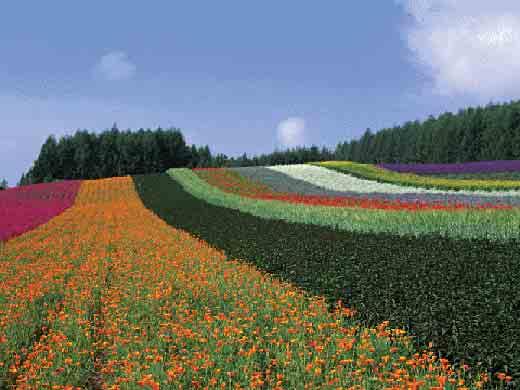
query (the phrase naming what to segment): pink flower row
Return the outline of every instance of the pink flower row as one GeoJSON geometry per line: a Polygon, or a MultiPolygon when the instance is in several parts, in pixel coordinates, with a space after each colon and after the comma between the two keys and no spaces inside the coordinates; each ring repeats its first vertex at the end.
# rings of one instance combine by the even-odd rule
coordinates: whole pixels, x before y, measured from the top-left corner
{"type": "Polygon", "coordinates": [[[38,184],[20,187],[12,188],[0,192],[0,241],[6,240],[22,234],[43,224],[72,206],[82,181],[76,180],[53,183],[38,184]]]}

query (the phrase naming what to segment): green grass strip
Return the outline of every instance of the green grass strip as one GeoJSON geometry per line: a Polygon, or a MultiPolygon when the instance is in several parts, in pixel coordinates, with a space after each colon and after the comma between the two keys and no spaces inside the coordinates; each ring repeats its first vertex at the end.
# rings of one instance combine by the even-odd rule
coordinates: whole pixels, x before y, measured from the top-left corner
{"type": "Polygon", "coordinates": [[[510,180],[453,179],[437,178],[429,176],[424,176],[408,173],[400,173],[380,168],[372,164],[365,164],[348,161],[329,161],[325,162],[317,162],[308,164],[324,167],[365,179],[374,180],[380,182],[406,186],[448,190],[462,190],[483,191],[506,190],[516,190],[520,189],[520,181],[510,180]]]}
{"type": "Polygon", "coordinates": [[[184,189],[192,195],[213,205],[234,209],[267,219],[279,219],[292,222],[332,227],[343,231],[382,233],[391,233],[403,236],[412,236],[417,237],[434,234],[452,238],[463,238],[486,239],[494,241],[503,241],[520,239],[520,210],[463,210],[455,212],[437,211],[438,210],[415,212],[357,209],[320,206],[310,206],[298,204],[291,204],[283,201],[251,199],[224,192],[206,182],[189,169],[169,169],[168,174],[182,185],[184,189]]]}

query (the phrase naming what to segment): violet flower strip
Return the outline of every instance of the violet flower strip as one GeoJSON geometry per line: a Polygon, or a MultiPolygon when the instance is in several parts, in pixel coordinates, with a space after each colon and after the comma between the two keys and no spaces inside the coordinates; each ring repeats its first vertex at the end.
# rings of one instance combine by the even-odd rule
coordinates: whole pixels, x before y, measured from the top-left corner
{"type": "Polygon", "coordinates": [[[43,224],[72,206],[81,184],[81,180],[75,180],[55,183],[38,184],[13,188],[0,192],[0,241],[6,240],[22,234],[43,224]]]}
{"type": "Polygon", "coordinates": [[[520,160],[497,160],[495,161],[482,161],[461,163],[445,164],[410,164],[384,163],[378,164],[376,166],[389,170],[406,173],[433,174],[448,173],[486,173],[509,172],[513,172],[520,171],[520,160]]]}
{"type": "Polygon", "coordinates": [[[482,205],[501,205],[520,206],[520,197],[516,196],[482,196],[465,194],[447,193],[439,193],[405,192],[401,193],[379,192],[369,192],[363,193],[352,191],[339,191],[327,189],[302,180],[295,179],[286,174],[263,167],[237,167],[235,168],[228,168],[251,180],[264,184],[276,192],[338,197],[345,196],[362,199],[370,199],[409,202],[421,202],[447,204],[482,205]]]}

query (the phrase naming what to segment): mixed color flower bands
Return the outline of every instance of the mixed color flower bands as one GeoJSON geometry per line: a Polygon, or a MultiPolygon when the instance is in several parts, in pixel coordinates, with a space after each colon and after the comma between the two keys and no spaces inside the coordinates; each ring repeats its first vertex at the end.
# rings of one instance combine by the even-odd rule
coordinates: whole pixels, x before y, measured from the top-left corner
{"type": "MultiPolygon", "coordinates": [[[[476,367],[487,367],[491,377],[504,370],[514,378],[520,374],[520,366],[514,356],[520,356],[520,326],[516,321],[515,297],[520,295],[517,281],[520,276],[518,257],[518,241],[506,242],[499,240],[464,240],[431,234],[398,237],[393,233],[367,233],[343,230],[317,225],[314,219],[296,223],[290,220],[267,214],[278,201],[269,201],[262,217],[230,207],[211,204],[205,197],[198,198],[185,191],[178,180],[171,180],[166,175],[134,176],[137,189],[145,205],[173,227],[187,231],[204,240],[214,247],[223,249],[229,256],[244,259],[263,270],[292,283],[314,295],[324,296],[330,304],[340,299],[358,311],[357,317],[367,326],[372,327],[390,318],[391,323],[412,330],[418,351],[431,340],[442,357],[449,357],[476,367]]],[[[339,213],[342,208],[327,208],[339,213]]],[[[363,210],[369,215],[373,210],[363,210]]]]}
{"type": "MultiPolygon", "coordinates": [[[[504,198],[473,197],[464,195],[444,196],[435,194],[436,199],[428,198],[429,194],[405,192],[412,197],[402,200],[402,194],[389,192],[390,197],[385,193],[379,193],[374,196],[366,188],[367,193],[355,192],[362,189],[363,180],[352,177],[322,168],[305,165],[294,165],[294,166],[259,168],[237,168],[233,169],[215,168],[194,169],[197,175],[212,185],[224,191],[255,199],[275,200],[312,205],[319,205],[337,207],[353,207],[371,209],[421,211],[419,210],[448,210],[452,211],[466,209],[510,209],[508,202],[512,200],[514,204],[520,205],[520,197],[504,198]],[[292,191],[282,192],[274,191],[278,187],[288,188],[292,191]],[[352,188],[349,192],[339,192],[338,188],[352,188]],[[289,187],[288,183],[296,183],[293,188],[289,187]],[[321,192],[327,195],[316,194],[312,192],[321,192]],[[314,191],[314,187],[319,190],[314,191]],[[327,191],[331,187],[332,191],[327,191]]],[[[379,188],[386,184],[375,183],[379,188]]]]}
{"type": "Polygon", "coordinates": [[[403,330],[390,328],[388,321],[372,329],[361,327],[355,319],[355,311],[340,304],[331,313],[321,298],[311,298],[289,284],[281,282],[245,263],[227,259],[223,253],[185,232],[172,228],[143,206],[130,177],[83,182],[74,205],[47,223],[26,234],[8,241],[2,247],[3,266],[0,335],[0,387],[65,389],[88,388],[122,389],[127,388],[342,388],[363,389],[432,388],[461,389],[482,387],[489,378],[479,375],[466,383],[464,369],[454,371],[446,359],[437,360],[432,351],[415,352],[403,330]],[[46,275],[41,283],[32,267],[45,262],[46,275]]]}
{"type": "Polygon", "coordinates": [[[408,186],[433,189],[450,190],[454,190],[459,191],[463,190],[470,191],[508,191],[520,189],[520,180],[495,180],[473,179],[450,179],[422,176],[411,173],[404,173],[396,172],[379,167],[372,164],[364,164],[348,161],[328,161],[326,162],[309,163],[309,165],[320,166],[361,178],[380,182],[394,184],[402,186],[408,186]]]}
{"type": "Polygon", "coordinates": [[[275,200],[256,199],[221,190],[202,179],[192,170],[180,168],[168,170],[168,174],[181,185],[183,189],[195,197],[216,206],[229,208],[251,214],[257,217],[269,219],[278,219],[298,223],[317,225],[346,231],[372,233],[389,233],[401,236],[418,237],[431,234],[460,239],[484,239],[494,241],[512,241],[520,238],[520,208],[516,207],[508,210],[482,209],[463,209],[456,212],[441,210],[423,210],[419,212],[411,212],[403,210],[363,209],[359,208],[312,205],[275,200]]]}

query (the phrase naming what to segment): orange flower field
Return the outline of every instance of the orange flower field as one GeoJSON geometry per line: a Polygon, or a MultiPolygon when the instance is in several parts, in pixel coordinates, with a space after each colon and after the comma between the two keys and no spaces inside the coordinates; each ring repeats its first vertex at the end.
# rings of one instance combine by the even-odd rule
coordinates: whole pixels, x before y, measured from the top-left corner
{"type": "Polygon", "coordinates": [[[414,351],[403,330],[388,328],[388,321],[373,329],[360,327],[354,311],[339,304],[331,313],[322,298],[309,296],[292,285],[280,281],[241,261],[226,258],[225,254],[186,232],[172,228],[143,205],[129,176],[117,178],[82,182],[74,205],[49,222],[0,246],[0,253],[3,263],[0,274],[0,388],[37,389],[160,389],[220,388],[225,389],[269,388],[276,389],[457,389],[482,388],[487,380],[486,375],[469,375],[463,371],[454,371],[446,359],[437,360],[433,351],[414,351]]]}

